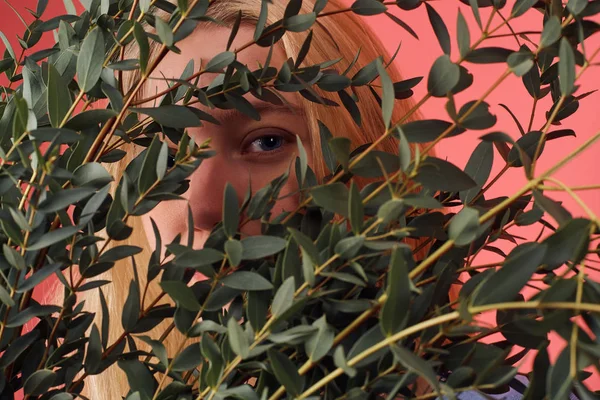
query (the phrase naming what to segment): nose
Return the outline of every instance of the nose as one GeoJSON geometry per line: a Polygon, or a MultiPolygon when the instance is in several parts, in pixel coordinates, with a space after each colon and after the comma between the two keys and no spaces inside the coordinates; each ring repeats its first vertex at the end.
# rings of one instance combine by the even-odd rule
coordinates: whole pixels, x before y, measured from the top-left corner
{"type": "Polygon", "coordinates": [[[204,161],[190,178],[190,185],[188,190],[189,202],[194,220],[195,229],[208,232],[222,219],[222,214],[224,190],[226,183],[229,182],[235,189],[238,196],[238,205],[240,202],[240,196],[244,194],[248,179],[248,175],[232,167],[232,161],[217,152],[216,155],[204,161]]]}

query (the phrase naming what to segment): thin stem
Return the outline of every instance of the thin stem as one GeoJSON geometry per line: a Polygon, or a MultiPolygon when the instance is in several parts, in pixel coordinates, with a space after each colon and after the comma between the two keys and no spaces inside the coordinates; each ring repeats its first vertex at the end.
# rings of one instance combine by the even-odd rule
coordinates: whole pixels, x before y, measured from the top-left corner
{"type": "MultiPolygon", "coordinates": [[[[425,330],[429,328],[459,319],[460,315],[458,311],[454,311],[419,323],[386,338],[355,356],[346,363],[351,367],[380,350],[401,340],[411,335],[425,330]]],[[[483,306],[471,307],[467,310],[473,315],[489,311],[517,309],[558,309],[600,312],[600,304],[584,303],[575,304],[567,302],[550,302],[544,303],[540,301],[531,301],[527,302],[512,302],[492,304],[483,306]]],[[[302,399],[306,398],[339,376],[343,374],[343,369],[337,368],[295,398],[302,399]]]]}

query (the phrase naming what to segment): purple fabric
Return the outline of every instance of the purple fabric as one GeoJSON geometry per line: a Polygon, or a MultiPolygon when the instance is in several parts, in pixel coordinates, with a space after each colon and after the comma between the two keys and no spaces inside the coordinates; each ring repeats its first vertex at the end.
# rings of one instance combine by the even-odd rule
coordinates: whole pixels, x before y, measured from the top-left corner
{"type": "MultiPolygon", "coordinates": [[[[489,394],[483,395],[475,391],[464,392],[457,394],[456,398],[459,400],[486,400],[492,398],[492,399],[511,400],[521,400],[523,396],[520,392],[511,387],[509,391],[501,394],[489,394]]],[[[527,386],[529,382],[527,378],[521,375],[517,375],[515,378],[526,386],[527,386]]],[[[572,392],[569,397],[569,400],[579,400],[572,392]]],[[[440,400],[439,398],[435,400],[440,400]]]]}

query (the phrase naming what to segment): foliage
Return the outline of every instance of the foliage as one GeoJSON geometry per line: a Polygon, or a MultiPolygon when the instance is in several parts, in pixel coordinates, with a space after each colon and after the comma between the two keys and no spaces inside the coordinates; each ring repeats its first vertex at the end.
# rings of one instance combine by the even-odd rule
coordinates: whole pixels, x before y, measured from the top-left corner
{"type": "MultiPolygon", "coordinates": [[[[582,399],[597,397],[586,387],[587,367],[600,370],[600,284],[588,275],[595,256],[600,222],[588,208],[588,218],[576,218],[551,196],[552,190],[563,190],[580,202],[577,192],[551,176],[600,137],[598,133],[545,172],[535,167],[548,141],[575,135],[573,131],[554,128],[573,115],[587,94],[576,84],[599,52],[585,47],[583,41],[600,29],[591,18],[600,12],[600,2],[518,0],[508,6],[504,0],[460,0],[472,10],[482,32],[471,32],[460,12],[456,47],[434,2],[357,0],[347,11],[365,16],[385,13],[408,32],[411,11],[425,7],[442,52],[426,76],[393,83],[380,57],[352,76],[334,69],[336,61],[302,67],[302,54],[279,69],[268,63],[254,70],[236,60],[236,52],[226,49],[196,72],[171,82],[169,93],[159,93],[156,107],[141,107],[123,90],[120,71],[141,69],[140,85],[158,65],[149,57],[151,41],[159,44],[159,56],[174,50],[199,21],[207,21],[208,0],[101,0],[85,1],[83,14],[44,18],[47,1],[41,0],[20,42],[23,51],[34,47],[43,32],[55,32],[55,46],[18,56],[2,35],[6,47],[0,67],[10,81],[0,102],[0,238],[3,250],[0,256],[0,390],[4,399],[23,389],[26,398],[62,400],[79,397],[88,378],[116,364],[127,374],[131,390],[126,399],[300,398],[367,398],[370,394],[423,399],[469,391],[503,392],[517,372],[518,361],[531,352],[537,352],[526,398],[564,399],[572,390],[582,399]],[[288,172],[245,199],[240,208],[233,186],[226,189],[222,222],[215,227],[203,249],[194,249],[180,236],[169,244],[165,260],[154,251],[148,266],[134,263],[140,247],[118,244],[132,234],[131,218],[147,213],[160,202],[179,198],[187,189],[187,179],[212,154],[208,143],[194,143],[185,129],[210,121],[212,116],[194,112],[193,104],[222,108],[232,107],[252,116],[257,113],[241,96],[248,93],[268,101],[277,101],[276,91],[297,92],[311,101],[324,103],[316,89],[337,93],[348,112],[357,113],[352,89],[367,85],[379,99],[386,128],[378,142],[390,136],[400,140],[397,155],[375,151],[376,143],[352,150],[338,131],[319,122],[330,178],[318,183],[301,150],[295,165],[303,201],[295,211],[270,216],[288,172]],[[550,95],[553,104],[539,130],[515,119],[519,140],[492,129],[497,121],[484,97],[458,105],[453,96],[473,84],[469,64],[503,64],[506,68],[486,94],[497,88],[510,76],[519,76],[534,102],[550,95]],[[124,259],[159,285],[175,304],[168,307],[148,298],[138,279],[132,281],[121,321],[109,320],[102,288],[112,282],[93,279],[124,259]],[[433,97],[447,98],[447,116],[421,121],[391,120],[395,100],[411,97],[415,84],[427,85],[420,106],[433,97]],[[484,131],[464,170],[428,153],[440,140],[470,131],[484,131]],[[494,198],[488,196],[491,167],[497,153],[508,169],[522,169],[528,181],[517,193],[494,198]],[[487,47],[486,40],[516,19],[540,11],[545,21],[537,33],[514,33],[519,48],[487,47]],[[113,177],[105,167],[125,156],[120,146],[131,141],[145,148],[111,192],[113,177]],[[146,333],[166,319],[188,339],[171,355],[159,339],[146,333]],[[54,274],[65,295],[62,305],[41,304],[31,296],[35,288],[54,274]],[[91,291],[101,297],[102,317],[95,320],[76,295],[91,291]],[[548,334],[555,331],[568,342],[553,365],[547,356],[548,334]],[[247,220],[262,220],[264,235],[243,238],[238,229],[247,220]],[[529,242],[513,233],[518,226],[538,225],[542,230],[538,239],[529,242]],[[472,262],[483,252],[495,252],[502,260],[491,266],[472,262]],[[497,309],[496,327],[478,323],[477,315],[497,309]],[[196,86],[197,76],[218,71],[218,80],[205,87],[196,86]],[[122,59],[121,46],[139,46],[139,59],[122,59]],[[158,133],[164,131],[179,147],[172,155],[158,133]],[[535,294],[526,299],[519,292],[533,280],[538,281],[535,294]],[[122,336],[109,342],[108,328],[122,323],[122,336]],[[479,340],[499,331],[503,338],[487,345],[479,340]],[[361,188],[353,182],[358,175],[375,179],[361,188]],[[461,280],[460,296],[449,298],[450,287],[461,280]],[[418,381],[428,382],[428,392],[415,393],[418,381]],[[170,15],[166,21],[152,15],[158,8],[170,15]],[[406,244],[406,238],[420,239],[417,250],[406,244]],[[423,150],[412,153],[408,144],[424,143],[423,150]],[[197,270],[206,279],[189,283],[197,270]]],[[[286,31],[307,32],[324,14],[325,0],[316,1],[313,13],[299,14],[299,0],[290,1],[284,20],[269,26],[258,23],[252,45],[273,46],[286,31]]]]}

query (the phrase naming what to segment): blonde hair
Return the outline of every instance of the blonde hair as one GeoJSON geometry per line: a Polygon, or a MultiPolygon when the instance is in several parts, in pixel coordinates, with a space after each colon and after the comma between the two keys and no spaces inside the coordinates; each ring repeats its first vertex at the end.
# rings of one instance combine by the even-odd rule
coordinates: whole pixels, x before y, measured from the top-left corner
{"type": "MultiPolygon", "coordinates": [[[[344,68],[350,64],[360,46],[358,62],[349,70],[350,77],[362,67],[376,58],[387,53],[384,47],[360,17],[350,11],[336,15],[319,18],[313,27],[314,36],[310,50],[304,60],[304,65],[312,65],[340,57],[344,59],[333,67],[344,68]]],[[[330,107],[317,104],[301,98],[300,103],[304,110],[312,142],[304,145],[312,146],[313,154],[320,154],[320,137],[317,119],[330,127],[333,135],[342,134],[351,140],[353,147],[376,141],[385,130],[380,106],[367,86],[355,88],[363,125],[358,127],[349,113],[342,108],[334,114],[330,107]]],[[[129,289],[130,283],[134,276],[130,260],[118,263],[112,270],[97,278],[109,280],[113,283],[103,287],[111,319],[109,344],[122,334],[122,326],[118,323],[129,289]]],[[[86,378],[86,392],[92,399],[113,400],[126,394],[127,382],[125,375],[116,364],[100,374],[86,378]]],[[[232,25],[240,9],[243,23],[255,25],[259,15],[261,0],[217,0],[212,2],[207,12],[209,16],[232,25]]],[[[128,221],[133,227],[133,233],[127,240],[118,242],[113,245],[131,244],[141,247],[144,251],[136,256],[137,266],[145,267],[151,253],[140,218],[128,221]]],[[[307,34],[287,32],[279,42],[288,57],[296,57],[307,34]]],[[[142,150],[128,143],[126,150],[127,154],[122,160],[106,166],[115,178],[115,188],[125,168],[142,150]]],[[[285,4],[279,0],[270,4],[267,26],[279,20],[284,16],[285,4]]],[[[171,356],[181,342],[183,337],[175,328],[163,342],[171,356]]],[[[414,104],[409,98],[396,103],[392,121],[399,121],[414,104]]],[[[322,159],[317,157],[311,165],[320,183],[327,174],[327,170],[322,159]]],[[[100,301],[95,292],[86,298],[87,309],[96,313],[99,319],[100,301]]],[[[391,137],[382,141],[377,149],[394,153],[398,152],[397,141],[391,137]]],[[[150,302],[162,292],[156,280],[148,286],[147,297],[150,302]]],[[[123,78],[125,89],[129,90],[139,77],[139,70],[123,78]]],[[[393,63],[386,70],[394,82],[403,79],[393,63]]],[[[149,333],[155,338],[165,331],[169,323],[165,321],[149,333]]],[[[312,12],[313,0],[304,0],[301,12],[312,12]]],[[[335,93],[324,92],[314,88],[321,96],[339,102],[335,93]]],[[[330,0],[325,10],[343,8],[338,0],[330,0]]],[[[157,43],[151,41],[151,59],[156,55],[157,43]]],[[[140,286],[145,286],[145,273],[139,272],[140,286]]],[[[142,90],[134,95],[139,99],[148,95],[142,90]]],[[[126,58],[135,58],[133,46],[126,58]]],[[[415,112],[407,121],[418,119],[419,115],[415,112]]],[[[157,10],[157,18],[165,15],[162,11],[157,10]]],[[[206,26],[211,23],[201,22],[199,26],[206,26]]],[[[169,302],[165,295],[164,303],[169,302]]]]}

